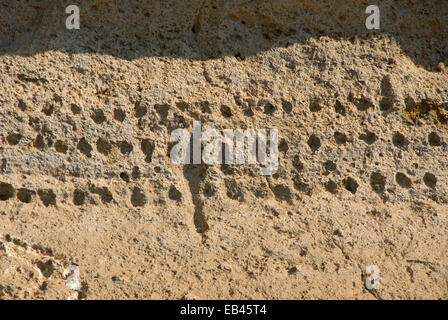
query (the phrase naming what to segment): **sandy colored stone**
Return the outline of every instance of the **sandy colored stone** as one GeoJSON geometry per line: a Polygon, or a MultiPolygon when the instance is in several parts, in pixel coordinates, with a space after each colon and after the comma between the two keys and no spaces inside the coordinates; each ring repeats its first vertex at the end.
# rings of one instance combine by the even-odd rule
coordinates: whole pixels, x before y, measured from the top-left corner
{"type": "Polygon", "coordinates": [[[448,7],[445,1],[381,1],[381,30],[365,30],[367,0],[325,1],[299,0],[261,1],[173,1],[78,1],[81,11],[81,30],[65,30],[65,1],[11,1],[0,7],[0,268],[0,299],[175,299],[200,297],[207,299],[448,299],[448,72],[442,72],[441,63],[448,65],[448,7]],[[169,159],[170,133],[179,127],[191,130],[194,120],[215,129],[279,129],[279,171],[272,176],[259,176],[259,165],[228,166],[176,165],[169,159]],[[375,264],[381,271],[381,287],[374,294],[365,288],[364,269],[375,264]],[[81,270],[81,288],[75,292],[68,290],[63,272],[71,263],[81,270]]]}

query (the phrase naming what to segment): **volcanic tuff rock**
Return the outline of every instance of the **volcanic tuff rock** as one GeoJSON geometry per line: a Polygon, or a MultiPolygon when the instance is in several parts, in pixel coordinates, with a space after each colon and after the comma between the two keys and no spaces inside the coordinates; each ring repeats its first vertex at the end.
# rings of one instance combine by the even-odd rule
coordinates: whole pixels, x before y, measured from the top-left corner
{"type": "Polygon", "coordinates": [[[70,265],[80,266],[82,287],[75,297],[82,298],[278,298],[448,298],[448,69],[448,6],[446,1],[380,1],[381,30],[365,29],[367,0],[325,1],[297,0],[259,1],[230,0],[144,1],[76,1],[81,10],[81,30],[65,29],[67,1],[24,1],[2,1],[0,11],[0,234],[0,298],[74,298],[65,285],[63,270],[70,265]],[[204,127],[219,129],[279,129],[279,170],[272,176],[259,176],[259,165],[175,165],[170,159],[170,133],[177,128],[192,129],[193,121],[201,121],[204,127]],[[381,272],[381,289],[372,293],[365,289],[361,274],[369,265],[377,265],[381,272]]]}

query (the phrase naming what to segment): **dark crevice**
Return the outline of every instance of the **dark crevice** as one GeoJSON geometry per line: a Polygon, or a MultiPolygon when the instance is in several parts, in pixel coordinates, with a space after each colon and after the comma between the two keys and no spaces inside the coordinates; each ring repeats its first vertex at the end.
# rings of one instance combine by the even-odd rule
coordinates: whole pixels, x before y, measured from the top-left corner
{"type": "Polygon", "coordinates": [[[204,180],[206,175],[207,169],[205,165],[185,165],[184,168],[183,173],[189,184],[189,188],[192,196],[192,200],[194,207],[194,216],[193,218],[197,233],[204,234],[209,228],[203,209],[204,203],[200,193],[201,188],[201,184],[204,180]]]}

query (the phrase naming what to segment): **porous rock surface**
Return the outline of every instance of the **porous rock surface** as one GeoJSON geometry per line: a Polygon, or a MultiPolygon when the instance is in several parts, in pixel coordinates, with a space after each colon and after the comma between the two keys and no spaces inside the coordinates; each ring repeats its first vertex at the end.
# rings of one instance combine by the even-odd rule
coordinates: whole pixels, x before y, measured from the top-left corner
{"type": "Polygon", "coordinates": [[[77,1],[81,11],[81,30],[65,29],[67,1],[2,1],[0,13],[0,299],[96,298],[203,299],[289,299],[316,298],[381,299],[448,298],[448,69],[448,6],[445,0],[380,1],[381,30],[367,30],[365,25],[367,1],[322,1],[300,0],[258,1],[231,0],[145,1],[77,1]],[[192,130],[193,120],[215,129],[279,129],[279,170],[272,176],[260,176],[258,165],[176,165],[170,159],[170,133],[179,127],[192,130]],[[74,293],[65,286],[63,271],[70,263],[80,267],[82,288],[74,293]],[[373,292],[364,288],[363,269],[376,264],[381,272],[381,288],[373,292]]]}

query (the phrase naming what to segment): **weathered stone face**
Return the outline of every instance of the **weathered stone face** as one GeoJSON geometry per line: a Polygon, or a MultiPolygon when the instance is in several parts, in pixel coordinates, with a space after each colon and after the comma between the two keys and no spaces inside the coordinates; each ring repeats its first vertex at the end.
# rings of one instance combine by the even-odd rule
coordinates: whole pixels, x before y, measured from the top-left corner
{"type": "Polygon", "coordinates": [[[430,68],[447,59],[448,46],[446,41],[448,10],[445,1],[382,1],[379,5],[381,12],[381,29],[374,32],[365,28],[367,2],[358,0],[317,1],[309,0],[249,1],[237,0],[189,0],[180,2],[176,0],[126,1],[84,0],[77,3],[81,9],[82,29],[74,34],[64,28],[66,1],[39,0],[25,2],[10,1],[2,7],[0,14],[0,46],[20,51],[33,42],[33,51],[40,52],[53,49],[81,52],[97,51],[127,59],[151,56],[166,56],[197,59],[217,58],[224,56],[248,57],[271,48],[288,46],[324,36],[352,41],[383,35],[400,46],[404,53],[417,64],[430,68]]]}
{"type": "MultiPolygon", "coordinates": [[[[80,298],[181,298],[189,294],[204,298],[370,298],[359,276],[367,266],[377,265],[389,286],[378,293],[380,298],[446,298],[446,236],[448,229],[448,73],[444,66],[448,64],[448,7],[445,1],[382,1],[380,30],[366,30],[366,1],[313,1],[309,0],[251,1],[80,1],[81,30],[66,30],[65,1],[8,2],[0,6],[0,235],[0,268],[33,270],[33,261],[59,269],[53,262],[80,266],[80,298]],[[244,161],[242,165],[175,164],[170,158],[172,132],[178,128],[192,134],[194,121],[223,133],[227,129],[278,130],[278,168],[272,176],[259,176],[260,165],[244,161]],[[16,255],[1,260],[6,249],[16,255]],[[32,250],[22,250],[28,243],[32,250]],[[431,266],[431,277],[425,268],[431,266]]],[[[50,290],[38,280],[29,281],[15,273],[0,273],[0,283],[9,283],[14,290],[0,292],[0,298],[25,298],[26,291],[33,298],[69,297],[61,270],[44,278],[50,290]]]]}

